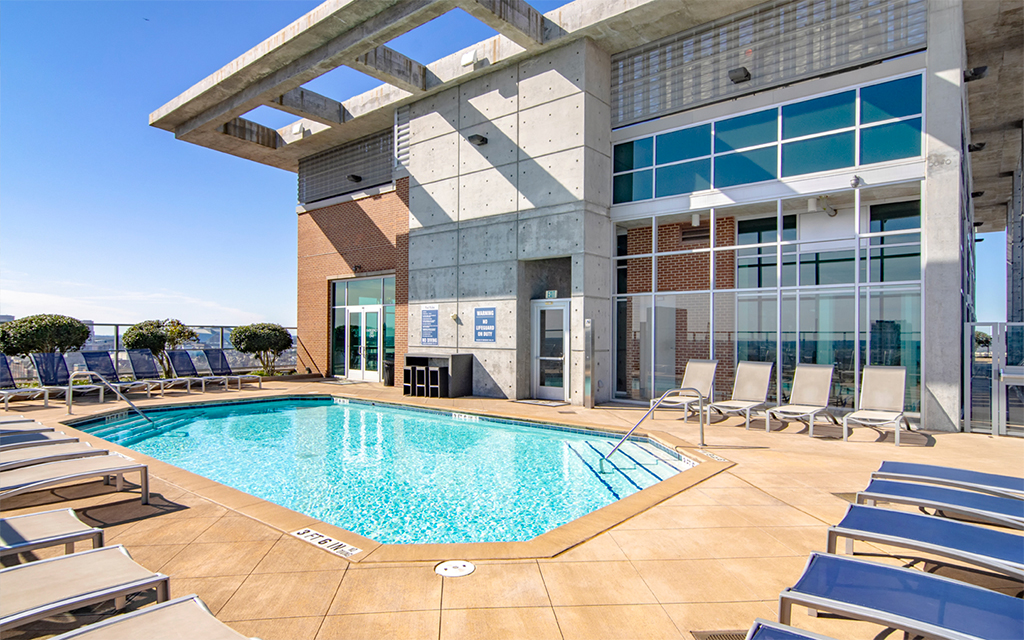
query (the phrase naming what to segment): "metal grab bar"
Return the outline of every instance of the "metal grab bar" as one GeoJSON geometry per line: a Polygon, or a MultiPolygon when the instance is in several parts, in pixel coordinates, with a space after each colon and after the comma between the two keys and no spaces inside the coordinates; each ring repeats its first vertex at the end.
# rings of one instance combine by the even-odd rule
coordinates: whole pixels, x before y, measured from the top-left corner
{"type": "Polygon", "coordinates": [[[100,380],[103,384],[122,400],[123,400],[140,416],[151,424],[156,424],[147,416],[133,403],[114,387],[100,374],[86,370],[87,371],[76,371],[70,374],[68,381],[68,389],[66,396],[67,414],[72,415],[72,404],[73,394],[72,390],[73,382],[76,376],[90,378],[94,376],[100,380]]]}
{"type": "Polygon", "coordinates": [[[690,391],[696,394],[699,404],[699,423],[700,427],[699,446],[702,447],[706,446],[704,442],[704,397],[697,388],[681,388],[668,390],[659,398],[641,418],[622,438],[607,455],[603,456],[604,459],[608,460],[633,433],[647,417],[653,413],[656,408],[671,394],[686,391],[690,391]]]}

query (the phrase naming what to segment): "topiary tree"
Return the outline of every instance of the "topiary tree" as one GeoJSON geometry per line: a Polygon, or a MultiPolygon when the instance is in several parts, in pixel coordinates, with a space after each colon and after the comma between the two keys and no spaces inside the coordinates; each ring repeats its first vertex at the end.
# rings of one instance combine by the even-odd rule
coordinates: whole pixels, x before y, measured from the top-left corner
{"type": "Polygon", "coordinates": [[[198,336],[194,330],[175,319],[168,319],[163,321],[155,320],[144,321],[131,326],[122,336],[122,342],[127,349],[149,349],[159,362],[165,377],[172,377],[173,373],[166,352],[166,348],[177,348],[188,342],[198,340],[198,336]]]}
{"type": "Polygon", "coordinates": [[[235,349],[243,353],[255,355],[266,375],[275,375],[275,364],[278,356],[293,345],[292,335],[281,325],[270,323],[259,323],[237,327],[231,331],[231,341],[235,349]]]}
{"type": "Polygon", "coordinates": [[[18,319],[0,325],[0,352],[10,355],[27,355],[34,352],[55,352],[65,353],[80,349],[90,337],[91,333],[89,327],[79,320],[67,316],[51,314],[39,314],[18,319]]]}

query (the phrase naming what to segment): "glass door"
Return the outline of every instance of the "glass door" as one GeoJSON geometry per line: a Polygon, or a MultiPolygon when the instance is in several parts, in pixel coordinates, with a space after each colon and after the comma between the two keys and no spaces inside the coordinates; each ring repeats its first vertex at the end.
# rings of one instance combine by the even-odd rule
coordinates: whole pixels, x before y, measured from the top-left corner
{"type": "Polygon", "coordinates": [[[537,300],[531,302],[532,352],[532,389],[534,398],[563,401],[569,401],[569,299],[537,300]]]}
{"type": "Polygon", "coordinates": [[[347,307],[347,377],[352,380],[380,381],[380,332],[381,306],[366,306],[364,307],[347,307]]]}
{"type": "Polygon", "coordinates": [[[966,323],[965,328],[964,343],[964,384],[965,392],[964,417],[966,430],[1001,435],[1024,436],[1024,323],[966,323]]]}

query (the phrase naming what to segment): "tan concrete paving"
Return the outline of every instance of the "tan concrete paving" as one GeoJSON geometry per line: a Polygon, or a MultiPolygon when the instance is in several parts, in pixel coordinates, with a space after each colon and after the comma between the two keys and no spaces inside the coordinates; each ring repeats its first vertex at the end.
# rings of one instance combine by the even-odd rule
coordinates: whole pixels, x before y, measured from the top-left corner
{"type": "MultiPolygon", "coordinates": [[[[585,541],[549,557],[507,557],[501,545],[477,547],[476,572],[463,578],[441,578],[434,573],[435,555],[456,560],[469,546],[413,545],[431,548],[428,553],[360,540],[364,552],[353,563],[288,535],[315,520],[137,454],[151,464],[152,505],[141,506],[137,491],[118,493],[98,481],[12,498],[0,505],[4,516],[72,506],[83,519],[106,530],[108,544],[124,544],[138,563],[171,576],[172,597],[197,592],[220,619],[242,633],[267,640],[296,639],[421,638],[435,640],[470,638],[586,639],[615,638],[692,638],[691,631],[747,629],[754,617],[775,618],[778,592],[796,581],[811,550],[825,550],[825,529],[843,516],[849,497],[867,484],[870,472],[886,459],[949,465],[1024,476],[1024,440],[972,434],[918,432],[904,436],[904,447],[894,447],[891,434],[861,428],[844,444],[837,428],[820,427],[821,438],[809,438],[800,425],[777,425],[767,434],[760,420],[748,432],[736,418],[706,426],[707,451],[736,464],[645,507],[631,517],[618,515],[603,529],[596,525],[585,541]]],[[[414,403],[435,408],[626,430],[644,413],[641,408],[611,406],[588,410],[577,407],[549,407],[482,398],[419,399],[414,403]]],[[[403,403],[400,391],[371,384],[275,383],[264,383],[264,390],[224,391],[138,400],[140,406],[314,392],[403,403]]],[[[794,612],[794,625],[840,638],[874,638],[883,630],[875,625],[826,617],[811,618],[802,608],[794,612]]],[[[102,618],[110,607],[59,616],[6,633],[5,638],[44,638],[102,618]]],[[[662,412],[642,428],[656,436],[694,444],[699,438],[697,422],[682,422],[678,413],[662,412]]],[[[38,402],[13,403],[9,416],[18,413],[69,432],[63,405],[44,410],[38,402]]],[[[117,403],[75,405],[76,417],[124,409],[117,403]]],[[[134,454],[82,433],[82,440],[134,454]]],[[[150,604],[152,596],[129,603],[131,609],[150,604]]],[[[58,548],[37,552],[36,558],[60,554],[58,548]]],[[[883,555],[884,549],[861,545],[857,548],[883,555]]],[[[905,559],[882,556],[878,559],[903,565],[905,559]]],[[[962,579],[979,580],[976,573],[960,572],[962,579]]],[[[995,584],[1008,593],[1020,585],[995,584]]]]}

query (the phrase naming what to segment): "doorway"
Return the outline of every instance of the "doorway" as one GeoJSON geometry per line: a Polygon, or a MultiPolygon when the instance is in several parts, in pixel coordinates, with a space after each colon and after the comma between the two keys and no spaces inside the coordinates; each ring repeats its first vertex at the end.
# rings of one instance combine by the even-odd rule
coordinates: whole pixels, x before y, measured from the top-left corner
{"type": "Polygon", "coordinates": [[[379,304],[369,306],[355,306],[346,308],[347,316],[347,379],[380,382],[380,344],[382,308],[379,304]]]}
{"type": "Polygon", "coordinates": [[[569,375],[570,299],[543,299],[531,301],[531,373],[533,398],[569,402],[569,375]]]}

